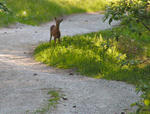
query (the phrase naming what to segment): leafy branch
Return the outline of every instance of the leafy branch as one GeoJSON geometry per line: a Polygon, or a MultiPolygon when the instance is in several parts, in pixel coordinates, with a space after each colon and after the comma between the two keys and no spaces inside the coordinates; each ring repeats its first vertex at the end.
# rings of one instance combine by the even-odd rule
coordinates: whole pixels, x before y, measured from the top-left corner
{"type": "Polygon", "coordinates": [[[108,19],[109,19],[109,23],[110,25],[113,20],[122,20],[126,22],[127,23],[129,23],[133,21],[138,22],[136,23],[141,23],[146,29],[150,31],[150,25],[145,24],[147,23],[150,24],[150,1],[148,0],[120,0],[116,2],[111,2],[106,8],[106,12],[105,14],[104,21],[108,19]]]}
{"type": "Polygon", "coordinates": [[[9,12],[8,8],[7,8],[5,4],[4,6],[4,4],[0,2],[0,10],[3,10],[5,12],[9,12]]]}

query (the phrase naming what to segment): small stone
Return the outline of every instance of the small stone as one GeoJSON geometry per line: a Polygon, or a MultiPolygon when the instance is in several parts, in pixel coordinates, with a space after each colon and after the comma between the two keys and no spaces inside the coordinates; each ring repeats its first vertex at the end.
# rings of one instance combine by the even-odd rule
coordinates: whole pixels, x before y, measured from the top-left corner
{"type": "Polygon", "coordinates": [[[37,33],[37,31],[34,32],[37,33]]]}
{"type": "Polygon", "coordinates": [[[74,105],[73,108],[76,108],[76,105],[74,105]]]}
{"type": "Polygon", "coordinates": [[[33,75],[35,76],[39,74],[35,73],[33,75]]]}
{"type": "Polygon", "coordinates": [[[26,54],[26,52],[23,53],[26,54]]]}
{"type": "Polygon", "coordinates": [[[62,97],[63,100],[69,100],[65,97],[62,97]]]}
{"type": "Polygon", "coordinates": [[[75,75],[72,73],[72,72],[68,74],[70,75],[75,75]]]}

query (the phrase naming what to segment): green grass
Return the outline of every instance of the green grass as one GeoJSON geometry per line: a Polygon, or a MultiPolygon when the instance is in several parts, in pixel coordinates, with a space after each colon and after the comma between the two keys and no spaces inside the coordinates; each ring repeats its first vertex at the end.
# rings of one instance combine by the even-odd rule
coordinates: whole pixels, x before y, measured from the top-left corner
{"type": "MultiPolygon", "coordinates": [[[[48,104],[46,104],[43,108],[39,109],[37,109],[37,110],[32,113],[34,114],[45,114],[49,112],[52,108],[56,108],[57,105],[60,100],[60,99],[63,95],[59,92],[61,91],[54,90],[52,90],[48,92],[48,95],[50,95],[50,99],[48,100],[48,104]]],[[[26,112],[27,113],[30,111],[26,112]]]]}
{"type": "Polygon", "coordinates": [[[51,46],[51,48],[49,43],[46,43],[42,44],[36,48],[35,52],[35,56],[36,60],[43,62],[49,65],[55,66],[61,68],[77,68],[80,73],[88,76],[92,76],[93,77],[98,76],[102,77],[104,74],[108,74],[109,72],[116,71],[119,67],[117,66],[120,66],[122,61],[125,59],[125,55],[120,53],[117,51],[115,46],[110,46],[108,49],[107,46],[108,42],[112,42],[112,40],[107,40],[109,41],[104,40],[101,36],[90,37],[85,35],[86,36],[82,36],[78,35],[77,36],[69,37],[64,37],[62,40],[61,44],[56,46],[56,47],[51,46]]]}
{"type": "Polygon", "coordinates": [[[0,26],[6,26],[12,23],[18,22],[33,25],[39,25],[39,24],[47,22],[51,20],[56,16],[57,17],[70,14],[76,13],[89,12],[93,12],[103,10],[106,4],[106,2],[102,0],[92,0],[94,1],[88,0],[83,0],[85,1],[79,0],[10,0],[4,1],[6,0],[0,0],[0,2],[2,2],[6,3],[8,8],[9,8],[12,13],[7,14],[3,12],[0,12],[0,26]]]}
{"type": "MultiPolygon", "coordinates": [[[[78,72],[79,72],[84,75],[97,78],[106,78],[104,79],[123,81],[133,84],[138,84],[139,80],[150,81],[150,66],[149,61],[150,55],[150,41],[149,37],[150,33],[145,30],[146,29],[141,30],[142,34],[140,37],[137,32],[133,32],[129,30],[128,26],[120,26],[122,27],[118,27],[111,30],[107,30],[96,33],[92,33],[83,35],[77,35],[72,37],[68,37],[68,36],[62,38],[62,42],[55,47],[54,48],[53,43],[50,47],[49,43],[43,43],[38,46],[35,50],[34,55],[36,60],[42,62],[46,64],[60,68],[76,68],[78,72]],[[119,41],[118,42],[115,40],[117,35],[119,37],[119,41]]],[[[141,25],[136,26],[140,28],[141,25]]]]}

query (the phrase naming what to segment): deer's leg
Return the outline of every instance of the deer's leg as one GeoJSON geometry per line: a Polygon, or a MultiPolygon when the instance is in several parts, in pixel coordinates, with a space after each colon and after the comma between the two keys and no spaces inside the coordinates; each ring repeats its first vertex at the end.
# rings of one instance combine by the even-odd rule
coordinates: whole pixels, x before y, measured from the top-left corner
{"type": "Polygon", "coordinates": [[[51,43],[52,35],[52,33],[50,33],[50,38],[49,42],[51,43]]]}

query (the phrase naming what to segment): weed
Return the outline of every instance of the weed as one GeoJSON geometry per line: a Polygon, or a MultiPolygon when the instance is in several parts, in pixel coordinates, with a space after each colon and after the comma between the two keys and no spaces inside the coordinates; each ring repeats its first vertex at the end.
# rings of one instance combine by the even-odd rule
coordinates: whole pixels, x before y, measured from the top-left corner
{"type": "MultiPolygon", "coordinates": [[[[50,111],[50,109],[55,108],[56,108],[56,106],[60,100],[60,99],[63,95],[59,93],[61,92],[54,90],[51,91],[49,91],[48,94],[50,97],[49,101],[48,99],[48,104],[46,104],[43,108],[39,109],[37,109],[37,110],[32,113],[34,114],[44,114],[50,111]]],[[[26,112],[27,113],[30,111],[26,112]]]]}

